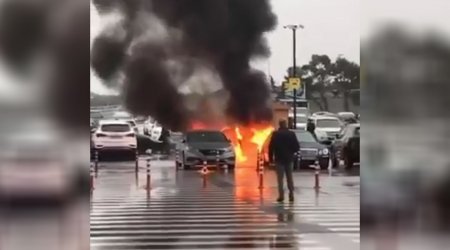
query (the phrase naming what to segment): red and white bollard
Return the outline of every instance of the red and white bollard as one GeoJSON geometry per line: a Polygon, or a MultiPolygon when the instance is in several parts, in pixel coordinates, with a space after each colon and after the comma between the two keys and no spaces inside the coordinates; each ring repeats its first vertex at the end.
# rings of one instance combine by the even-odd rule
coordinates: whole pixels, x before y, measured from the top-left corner
{"type": "Polygon", "coordinates": [[[220,153],[221,152],[217,151],[216,158],[216,164],[217,170],[220,170],[220,153]]]}
{"type": "Polygon", "coordinates": [[[149,191],[150,191],[151,187],[151,156],[149,156],[146,161],[147,162],[146,167],[146,190],[149,191]]]}
{"type": "Polygon", "coordinates": [[[135,155],[135,171],[138,172],[139,170],[139,154],[138,150],[136,150],[135,155]]]}
{"type": "Polygon", "coordinates": [[[317,191],[320,187],[320,182],[319,178],[320,172],[320,166],[318,162],[316,160],[315,167],[315,172],[314,177],[315,175],[315,182],[314,187],[317,191]]]}
{"type": "Polygon", "coordinates": [[[179,151],[177,148],[175,151],[175,167],[177,172],[179,169],[179,164],[180,160],[179,157],[179,151]]]}
{"type": "Polygon", "coordinates": [[[207,161],[205,161],[204,160],[203,165],[201,172],[203,184],[203,188],[206,188],[207,184],[207,176],[208,172],[207,161]]]}
{"type": "Polygon", "coordinates": [[[297,169],[301,169],[301,152],[300,149],[297,153],[296,158],[297,164],[296,168],[297,166],[297,169]]]}
{"type": "Polygon", "coordinates": [[[94,164],[96,174],[98,172],[99,158],[99,154],[98,150],[95,150],[94,155],[94,164]]]}
{"type": "Polygon", "coordinates": [[[257,159],[258,172],[259,182],[259,188],[261,191],[264,187],[264,160],[260,152],[258,152],[257,159]]]}
{"type": "Polygon", "coordinates": [[[94,167],[91,163],[90,166],[90,189],[91,193],[95,188],[94,187],[94,178],[95,172],[94,167]]]}

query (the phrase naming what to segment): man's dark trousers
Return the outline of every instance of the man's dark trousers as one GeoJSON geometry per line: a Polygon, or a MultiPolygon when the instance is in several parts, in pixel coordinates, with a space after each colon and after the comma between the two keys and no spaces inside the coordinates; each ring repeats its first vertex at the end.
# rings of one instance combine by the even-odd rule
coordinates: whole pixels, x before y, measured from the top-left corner
{"type": "Polygon", "coordinates": [[[283,199],[284,197],[284,176],[286,175],[287,184],[290,196],[291,194],[292,196],[294,191],[293,176],[293,162],[276,162],[276,166],[277,176],[278,186],[279,198],[283,199]]]}

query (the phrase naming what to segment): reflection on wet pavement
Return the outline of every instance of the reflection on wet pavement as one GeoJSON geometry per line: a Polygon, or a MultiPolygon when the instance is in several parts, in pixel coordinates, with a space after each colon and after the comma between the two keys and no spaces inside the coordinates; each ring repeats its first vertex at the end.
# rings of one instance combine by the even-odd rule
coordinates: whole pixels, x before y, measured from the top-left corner
{"type": "MultiPolygon", "coordinates": [[[[324,180],[324,190],[330,187],[343,194],[335,197],[324,192],[318,195],[309,188],[304,190],[310,177],[296,175],[296,202],[292,204],[278,204],[274,202],[276,195],[276,183],[272,172],[266,172],[264,189],[258,189],[255,168],[239,169],[233,172],[214,171],[207,178],[206,188],[197,171],[176,171],[172,162],[152,162],[151,190],[146,192],[146,178],[144,168],[136,175],[132,164],[124,163],[103,163],[100,167],[91,201],[91,249],[269,249],[295,249],[316,250],[339,249],[347,250],[358,249],[360,245],[338,234],[355,232],[343,230],[335,233],[326,226],[320,225],[327,217],[339,222],[342,215],[351,219],[359,217],[359,197],[353,196],[357,194],[356,190],[324,180]],[[325,210],[345,204],[350,210],[346,212],[339,210],[325,210]],[[335,235],[327,242],[321,240],[322,235],[335,235]]],[[[357,235],[359,240],[359,219],[357,235]]]]}

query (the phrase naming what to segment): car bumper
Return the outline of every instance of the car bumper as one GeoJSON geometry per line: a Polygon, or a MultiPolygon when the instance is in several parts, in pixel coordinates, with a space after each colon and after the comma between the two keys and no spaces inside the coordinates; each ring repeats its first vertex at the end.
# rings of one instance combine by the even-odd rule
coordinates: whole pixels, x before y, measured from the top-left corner
{"type": "Polygon", "coordinates": [[[209,165],[216,165],[218,164],[223,165],[233,165],[235,164],[235,160],[236,158],[234,154],[225,154],[218,156],[209,156],[193,154],[187,153],[185,157],[185,164],[193,166],[197,166],[204,165],[204,161],[205,162],[209,165]]]}
{"type": "Polygon", "coordinates": [[[94,150],[103,151],[133,151],[137,149],[137,145],[95,145],[94,150]]]}

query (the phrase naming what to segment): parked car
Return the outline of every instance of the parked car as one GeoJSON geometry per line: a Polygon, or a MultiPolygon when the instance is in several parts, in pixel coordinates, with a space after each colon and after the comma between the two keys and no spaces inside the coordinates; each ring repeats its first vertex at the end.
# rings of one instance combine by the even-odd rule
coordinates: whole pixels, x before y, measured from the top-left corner
{"type": "Polygon", "coordinates": [[[132,127],[127,121],[119,120],[105,120],[99,122],[99,126],[92,136],[92,140],[95,150],[102,151],[110,151],[108,150],[135,152],[137,148],[137,143],[136,134],[132,127]]]}
{"type": "Polygon", "coordinates": [[[235,154],[233,146],[230,140],[222,132],[213,130],[193,130],[195,131],[190,131],[185,134],[181,144],[178,147],[181,153],[180,161],[176,164],[182,164],[186,170],[192,167],[203,165],[203,162],[206,161],[208,165],[227,165],[229,169],[235,169],[235,154]]]}
{"type": "MultiPolygon", "coordinates": [[[[297,114],[296,123],[296,129],[305,130],[305,132],[307,128],[307,124],[308,118],[304,114],[297,114]]],[[[291,118],[290,116],[290,119],[293,119],[293,114],[291,118]]],[[[293,125],[293,122],[292,123],[293,125]]]]}
{"type": "Polygon", "coordinates": [[[319,143],[313,135],[307,131],[299,130],[294,130],[295,133],[300,145],[300,150],[297,155],[299,160],[300,161],[296,161],[295,167],[298,168],[305,166],[313,165],[317,160],[321,169],[327,169],[329,164],[330,155],[330,151],[326,145],[319,143]]]}
{"type": "Polygon", "coordinates": [[[354,163],[359,163],[360,159],[360,124],[348,124],[342,131],[337,137],[337,138],[332,145],[332,152],[333,166],[338,167],[340,159],[344,160],[344,164],[346,168],[352,168],[354,163]]]}
{"type": "Polygon", "coordinates": [[[315,134],[318,141],[322,143],[325,142],[329,141],[333,141],[336,137],[336,135],[340,133],[344,125],[340,120],[340,119],[336,117],[324,116],[316,116],[309,118],[314,124],[315,126],[315,134]]]}
{"type": "MultiPolygon", "coordinates": [[[[330,156],[330,151],[327,146],[322,144],[318,142],[314,136],[310,132],[303,130],[300,129],[292,131],[295,133],[300,145],[300,151],[295,155],[298,157],[294,164],[294,168],[297,169],[307,166],[312,165],[318,160],[321,169],[327,169],[328,167],[330,156]]],[[[262,155],[263,153],[264,161],[265,165],[268,165],[269,161],[268,148],[271,138],[269,137],[264,145],[262,155]]]]}
{"type": "Polygon", "coordinates": [[[338,116],[341,120],[343,122],[347,124],[349,124],[358,123],[357,118],[357,116],[352,112],[340,112],[339,111],[338,116]]]}
{"type": "Polygon", "coordinates": [[[332,117],[338,117],[338,115],[337,114],[325,111],[318,111],[320,112],[316,112],[311,115],[311,117],[323,116],[332,117]]]}

